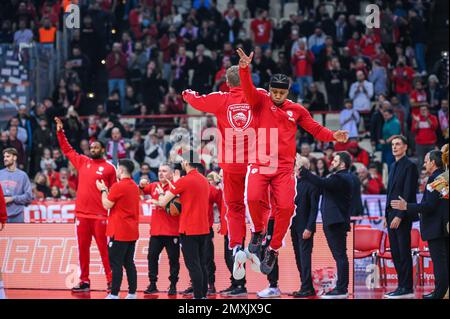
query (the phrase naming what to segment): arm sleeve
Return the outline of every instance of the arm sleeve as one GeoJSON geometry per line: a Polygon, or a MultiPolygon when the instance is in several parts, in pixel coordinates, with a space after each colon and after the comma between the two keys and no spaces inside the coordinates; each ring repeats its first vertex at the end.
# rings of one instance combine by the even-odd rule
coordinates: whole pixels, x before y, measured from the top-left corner
{"type": "Polygon", "coordinates": [[[112,186],[107,197],[108,200],[115,203],[121,197],[121,193],[120,190],[118,186],[118,184],[116,184],[112,186]]]}
{"type": "Polygon", "coordinates": [[[33,199],[32,190],[31,184],[29,179],[26,175],[23,179],[22,190],[22,194],[13,196],[14,203],[21,205],[25,205],[29,204],[32,200],[33,199]]]}
{"type": "Polygon", "coordinates": [[[374,88],[372,83],[368,82],[366,83],[368,83],[367,88],[367,92],[369,100],[370,99],[373,97],[374,92],[374,88]]]}
{"type": "Polygon", "coordinates": [[[327,178],[323,178],[313,174],[308,170],[303,168],[300,172],[301,176],[306,179],[317,187],[326,189],[331,190],[339,190],[342,186],[335,174],[327,178]]]}
{"type": "Polygon", "coordinates": [[[223,93],[217,92],[206,95],[199,95],[199,93],[191,90],[186,90],[182,93],[185,101],[187,101],[191,106],[200,111],[212,113],[216,113],[220,109],[221,105],[221,97],[224,97],[223,93]]]}
{"type": "MultiPolygon", "coordinates": [[[[418,186],[418,178],[419,178],[417,169],[414,165],[410,165],[407,169],[405,173],[405,176],[403,190],[404,190],[402,196],[407,202],[415,203],[416,201],[416,194],[418,186]]],[[[396,210],[395,213],[396,216],[402,218],[406,217],[407,211],[402,211],[396,210]]]]}
{"type": "Polygon", "coordinates": [[[301,110],[301,114],[298,120],[297,124],[299,125],[309,133],[315,138],[321,141],[328,142],[335,141],[333,136],[334,132],[325,127],[321,125],[312,118],[310,114],[306,109],[302,107],[301,110]]]}
{"type": "Polygon", "coordinates": [[[313,186],[310,195],[311,204],[310,208],[311,210],[309,216],[309,218],[307,224],[307,229],[311,231],[315,229],[315,226],[318,213],[318,208],[319,198],[320,194],[318,189],[314,187],[313,186]]]}
{"type": "Polygon", "coordinates": [[[353,84],[352,84],[350,89],[349,96],[350,99],[354,99],[355,98],[356,86],[353,84]]]}
{"type": "Polygon", "coordinates": [[[188,186],[187,184],[186,186],[186,179],[185,177],[181,177],[174,185],[175,189],[171,188],[169,191],[173,194],[175,195],[179,195],[179,194],[183,193],[188,186]]]}
{"type": "Polygon", "coordinates": [[[251,76],[250,67],[245,67],[247,68],[239,68],[239,73],[241,81],[241,85],[248,103],[253,107],[258,107],[261,100],[260,92],[257,90],[252,81],[251,76]]]}
{"type": "Polygon", "coordinates": [[[77,170],[78,170],[81,165],[87,160],[88,160],[87,157],[81,155],[76,152],[71,146],[67,140],[67,139],[63,131],[58,131],[57,134],[57,138],[60,146],[63,153],[69,160],[77,170]]]}
{"type": "Polygon", "coordinates": [[[431,192],[429,192],[427,196],[427,201],[422,201],[420,204],[410,203],[407,204],[407,212],[410,213],[414,213],[429,214],[434,212],[437,211],[439,203],[440,196],[439,192],[435,191],[431,192]]]}
{"type": "Polygon", "coordinates": [[[7,212],[6,205],[4,197],[4,194],[2,190],[1,183],[0,185],[0,223],[6,223],[7,219],[7,212]]]}

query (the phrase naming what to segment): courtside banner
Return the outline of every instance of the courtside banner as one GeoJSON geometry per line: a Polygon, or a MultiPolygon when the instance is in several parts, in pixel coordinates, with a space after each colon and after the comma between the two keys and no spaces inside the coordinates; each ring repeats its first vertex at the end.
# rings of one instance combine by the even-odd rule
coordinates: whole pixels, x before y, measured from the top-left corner
{"type": "MultiPolygon", "coordinates": [[[[37,289],[69,289],[79,282],[78,253],[75,224],[7,224],[4,230],[0,234],[0,264],[5,284],[8,288],[37,289]]],[[[314,237],[314,243],[312,263],[314,284],[319,291],[327,290],[334,285],[336,278],[335,264],[325,238],[321,224],[317,224],[317,232],[314,237]]],[[[279,260],[280,274],[279,286],[283,293],[299,290],[300,285],[299,275],[289,233],[285,239],[285,247],[280,250],[279,260]]],[[[147,258],[149,239],[149,224],[140,224],[140,237],[136,246],[135,261],[138,274],[138,290],[142,291],[149,285],[147,258]]],[[[221,290],[227,288],[230,284],[230,273],[226,267],[224,259],[224,237],[216,233],[214,237],[216,272],[216,289],[221,290]]],[[[93,239],[91,249],[90,271],[91,289],[103,291],[106,287],[106,280],[98,249],[93,239]]],[[[249,292],[256,292],[268,286],[268,282],[264,274],[253,272],[247,264],[247,287],[249,292]]],[[[165,250],[160,257],[158,286],[162,291],[169,287],[169,263],[165,250]]],[[[350,291],[353,286],[353,232],[349,232],[347,244],[350,264],[350,291]]],[[[181,257],[180,279],[178,285],[179,290],[187,288],[189,284],[189,278],[187,270],[181,257]]],[[[126,290],[126,282],[122,282],[122,288],[126,290]]],[[[246,237],[250,238],[249,231],[246,237]]],[[[218,225],[213,225],[216,230],[218,225]]]]}

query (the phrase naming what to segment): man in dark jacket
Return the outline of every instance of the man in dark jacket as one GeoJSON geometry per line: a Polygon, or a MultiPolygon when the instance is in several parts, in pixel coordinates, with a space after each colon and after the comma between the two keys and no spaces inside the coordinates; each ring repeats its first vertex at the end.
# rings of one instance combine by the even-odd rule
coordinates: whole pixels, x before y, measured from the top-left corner
{"type": "Polygon", "coordinates": [[[409,203],[416,203],[416,194],[418,187],[418,173],[417,166],[405,155],[408,148],[407,139],[403,136],[398,135],[392,139],[392,152],[395,158],[395,162],[391,166],[389,173],[385,218],[385,223],[388,228],[388,232],[393,262],[398,276],[398,288],[394,291],[386,294],[385,297],[391,299],[410,298],[414,298],[413,287],[413,267],[411,251],[411,236],[412,222],[419,220],[417,212],[413,212],[409,213],[393,208],[390,204],[392,200],[398,200],[400,195],[404,199],[409,203]]]}
{"type": "Polygon", "coordinates": [[[322,190],[321,211],[324,231],[328,245],[336,262],[337,268],[338,278],[336,286],[333,290],[321,296],[323,299],[343,299],[348,297],[349,273],[349,263],[347,253],[347,232],[351,230],[350,223],[353,181],[349,169],[352,163],[351,157],[348,152],[339,152],[335,155],[330,167],[335,173],[325,178],[314,175],[303,166],[300,171],[300,176],[304,178],[322,190]]]}
{"type": "MultiPolygon", "coordinates": [[[[432,190],[431,191],[427,188],[420,204],[409,203],[401,197],[397,200],[391,200],[391,206],[395,209],[407,212],[411,214],[420,214],[420,228],[423,241],[428,241],[430,255],[433,263],[435,280],[435,290],[429,294],[423,296],[424,299],[442,299],[445,295],[449,286],[449,235],[446,229],[445,216],[449,210],[449,200],[441,198],[440,192],[432,190]]],[[[425,157],[424,166],[429,177],[427,185],[432,183],[443,171],[442,152],[438,151],[431,151],[425,157]]]]}
{"type": "MultiPolygon", "coordinates": [[[[299,271],[302,285],[299,291],[292,293],[292,296],[300,298],[315,296],[311,272],[311,258],[313,246],[313,240],[316,229],[316,222],[318,210],[319,197],[320,193],[317,187],[306,179],[299,177],[297,183],[297,195],[295,200],[296,204],[296,214],[292,220],[291,231],[292,242],[296,259],[297,267],[299,271]]],[[[304,168],[309,169],[310,165],[309,159],[305,157],[300,157],[299,161],[304,168]]]]}

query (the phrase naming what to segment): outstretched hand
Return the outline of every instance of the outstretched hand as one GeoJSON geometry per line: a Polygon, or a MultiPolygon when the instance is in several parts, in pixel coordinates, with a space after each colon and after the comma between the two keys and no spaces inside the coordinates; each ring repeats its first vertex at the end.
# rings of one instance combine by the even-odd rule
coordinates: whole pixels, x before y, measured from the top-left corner
{"type": "Polygon", "coordinates": [[[248,67],[251,63],[254,55],[254,52],[251,52],[250,56],[247,56],[243,50],[241,49],[243,48],[239,48],[238,47],[237,52],[240,58],[239,65],[240,68],[244,68],[248,67]]]}
{"type": "Polygon", "coordinates": [[[57,117],[54,118],[56,125],[56,127],[57,131],[61,131],[63,128],[63,124],[61,120],[62,119],[60,119],[57,117]]]}
{"type": "Polygon", "coordinates": [[[334,139],[338,142],[342,143],[346,143],[347,142],[349,138],[349,134],[348,131],[341,130],[337,130],[333,135],[334,139]]]}

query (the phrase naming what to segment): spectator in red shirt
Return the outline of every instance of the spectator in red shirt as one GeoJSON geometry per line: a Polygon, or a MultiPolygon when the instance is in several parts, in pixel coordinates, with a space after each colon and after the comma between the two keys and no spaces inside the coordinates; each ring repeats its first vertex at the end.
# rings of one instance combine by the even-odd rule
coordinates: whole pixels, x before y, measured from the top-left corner
{"type": "Polygon", "coordinates": [[[356,141],[355,141],[348,143],[348,152],[352,155],[354,162],[362,163],[363,164],[367,167],[369,164],[370,160],[368,152],[360,147],[356,141]]]}
{"type": "Polygon", "coordinates": [[[436,130],[438,129],[438,120],[436,116],[432,115],[429,111],[428,104],[420,106],[420,112],[417,116],[413,114],[412,128],[411,130],[414,135],[415,133],[416,152],[419,162],[417,167],[423,167],[423,160],[426,154],[435,148],[437,140],[436,130]]]}
{"type": "Polygon", "coordinates": [[[127,60],[126,56],[122,51],[122,45],[116,41],[113,45],[112,52],[107,56],[106,61],[106,66],[108,73],[108,88],[109,96],[116,89],[118,88],[121,102],[121,108],[122,112],[125,112],[124,108],[125,106],[126,81],[127,65],[127,60]]]}
{"type": "Polygon", "coordinates": [[[410,104],[409,97],[412,90],[412,81],[414,77],[414,70],[409,65],[408,67],[402,59],[397,62],[397,67],[393,70],[392,75],[392,81],[394,85],[394,91],[400,100],[400,103],[405,106],[407,115],[409,114],[410,110],[410,104]]]}
{"type": "Polygon", "coordinates": [[[169,88],[168,92],[164,98],[164,104],[167,108],[169,114],[180,114],[184,113],[184,103],[182,98],[180,94],[177,93],[173,87],[169,87],[169,88]]]}
{"type": "Polygon", "coordinates": [[[306,43],[303,41],[299,41],[298,49],[292,57],[291,62],[295,68],[295,75],[297,80],[299,92],[299,98],[302,99],[304,98],[305,86],[308,87],[313,82],[312,71],[313,64],[315,59],[314,55],[311,51],[306,48],[306,43]]]}
{"type": "Polygon", "coordinates": [[[215,81],[213,91],[229,92],[230,89],[227,83],[226,78],[226,71],[230,66],[231,68],[231,62],[229,57],[228,56],[224,56],[222,60],[222,68],[216,73],[215,77],[215,81]]]}
{"type": "Polygon", "coordinates": [[[380,37],[375,34],[371,28],[367,28],[366,34],[361,38],[360,42],[360,46],[362,55],[372,58],[376,55],[376,46],[377,44],[381,44],[381,40],[380,37]]]}
{"type": "Polygon", "coordinates": [[[384,186],[380,183],[379,179],[368,171],[367,167],[363,166],[359,166],[357,170],[357,173],[361,183],[361,190],[362,194],[371,195],[381,194],[384,186]]]}
{"type": "Polygon", "coordinates": [[[355,57],[360,55],[361,49],[360,45],[361,41],[360,33],[358,31],[354,31],[351,39],[347,41],[347,46],[349,49],[350,55],[351,57],[355,57]]]}
{"type": "Polygon", "coordinates": [[[415,116],[419,115],[421,106],[428,103],[427,100],[427,95],[425,90],[423,84],[422,80],[417,80],[414,85],[414,89],[411,93],[410,97],[411,113],[414,117],[415,116]]]}
{"type": "Polygon", "coordinates": [[[268,13],[266,10],[259,10],[258,15],[257,13],[257,18],[252,21],[250,27],[252,40],[255,46],[260,46],[263,51],[270,47],[270,43],[272,42],[272,38],[273,34],[272,29],[273,28],[271,20],[267,19],[268,13]]]}
{"type": "Polygon", "coordinates": [[[119,295],[123,274],[123,268],[125,268],[129,287],[128,294],[125,299],[137,299],[136,291],[137,289],[137,274],[134,262],[135,246],[139,236],[139,223],[140,193],[138,187],[131,178],[134,168],[134,164],[131,160],[125,159],[121,159],[118,165],[118,175],[119,181],[112,186],[109,191],[104,181],[96,180],[97,189],[101,192],[102,204],[104,208],[109,210],[109,212],[106,235],[110,238],[108,251],[110,263],[112,271],[112,288],[110,293],[105,299],[119,299],[119,295]]]}

